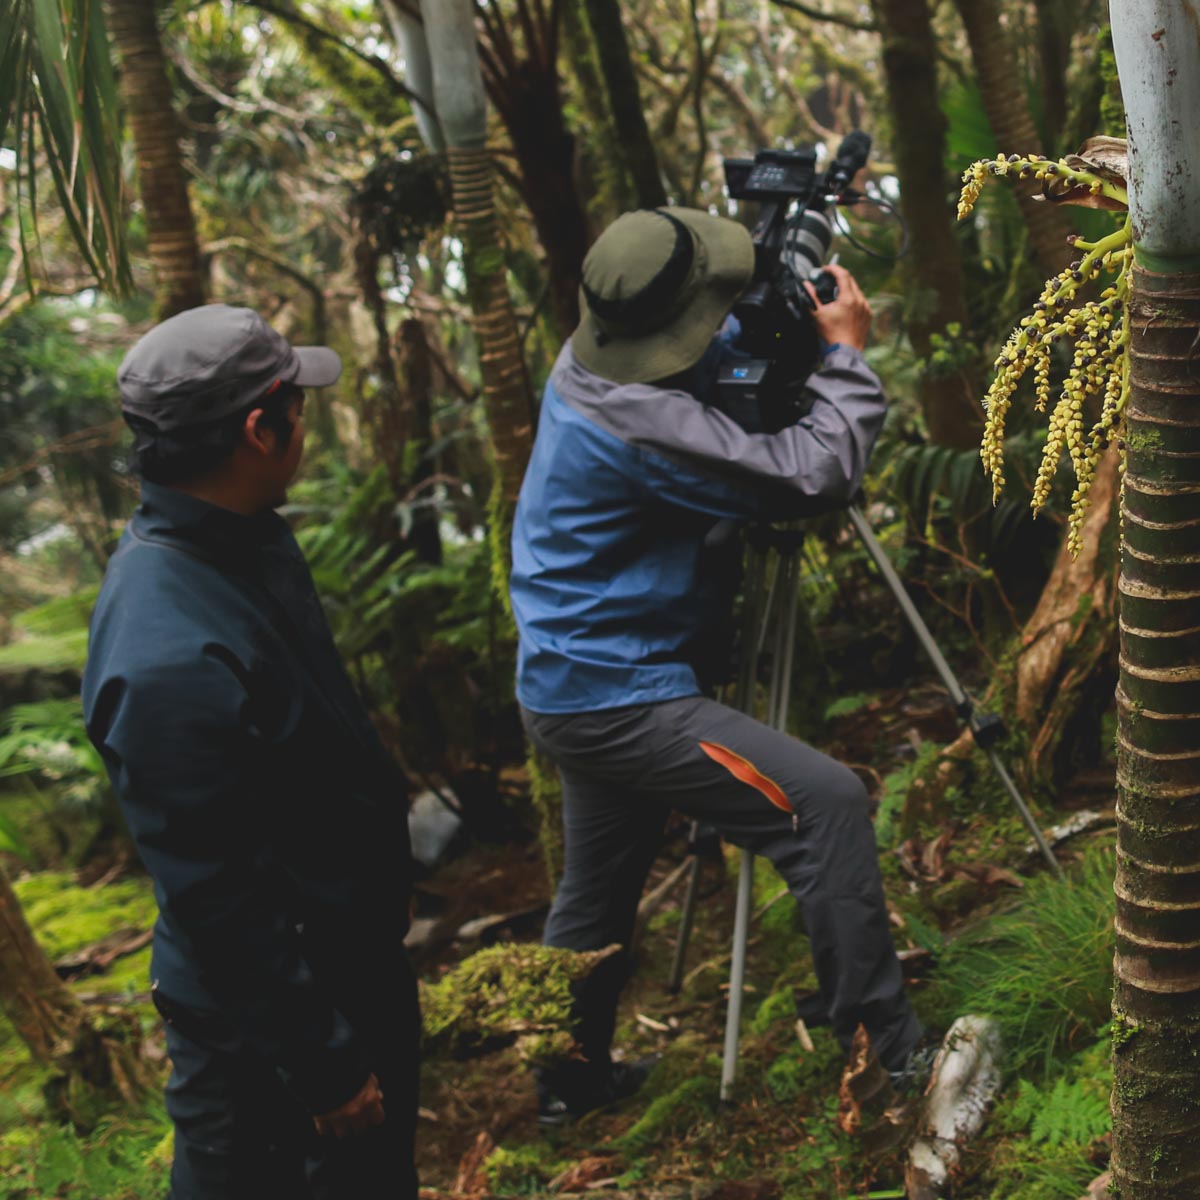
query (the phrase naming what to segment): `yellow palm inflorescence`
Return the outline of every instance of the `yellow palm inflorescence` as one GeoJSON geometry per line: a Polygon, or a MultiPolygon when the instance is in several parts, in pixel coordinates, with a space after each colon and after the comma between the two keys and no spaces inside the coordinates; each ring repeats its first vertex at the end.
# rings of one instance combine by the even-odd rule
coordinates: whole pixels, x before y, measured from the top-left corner
{"type": "MultiPolygon", "coordinates": [[[[1078,553],[1087,497],[1101,452],[1121,433],[1123,412],[1128,392],[1128,323],[1126,316],[1133,251],[1131,227],[1127,217],[1121,228],[1093,243],[1074,236],[1069,242],[1083,257],[1047,282],[1031,313],[1020,320],[995,362],[996,374],[984,400],[987,416],[981,451],[985,471],[993,480],[993,498],[998,501],[1004,485],[1003,443],[1006,419],[1016,387],[1027,370],[1033,368],[1036,410],[1044,411],[1050,404],[1052,347],[1066,338],[1075,341],[1072,362],[1050,414],[1049,432],[1033,491],[1032,508],[1036,514],[1045,506],[1062,452],[1068,453],[1076,478],[1068,530],[1068,545],[1073,556],[1078,553]],[[1112,278],[1096,299],[1081,299],[1079,292],[1105,275],[1112,278]],[[1100,397],[1100,413],[1088,430],[1084,403],[1092,396],[1100,397]]],[[[1013,176],[1081,196],[1102,197],[1123,207],[1128,204],[1125,189],[1114,181],[1062,161],[1014,155],[980,161],[966,170],[958,211],[960,220],[971,212],[988,177],[1013,176]]]]}

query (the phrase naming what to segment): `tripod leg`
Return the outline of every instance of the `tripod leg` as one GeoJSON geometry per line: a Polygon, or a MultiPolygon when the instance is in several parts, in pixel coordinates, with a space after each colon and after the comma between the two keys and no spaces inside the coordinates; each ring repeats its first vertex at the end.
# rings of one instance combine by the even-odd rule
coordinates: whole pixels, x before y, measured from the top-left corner
{"type": "MultiPolygon", "coordinates": [[[[677,994],[681,987],[688,945],[694,919],[701,865],[700,857],[696,855],[691,863],[681,916],[673,962],[667,988],[671,994],[677,994]]],[[[696,836],[696,823],[692,824],[692,836],[696,836]]]]}
{"type": "Polygon", "coordinates": [[[728,1003],[720,1093],[720,1099],[724,1104],[731,1100],[736,1072],[746,961],[746,953],[753,883],[754,855],[748,850],[741,851],[728,1003]]]}
{"type": "MultiPolygon", "coordinates": [[[[892,593],[899,607],[929,658],[960,713],[970,711],[970,699],[956,678],[927,626],[916,609],[903,584],[862,512],[852,505],[847,513],[863,544],[892,593]]],[[[984,746],[985,751],[992,766],[1047,863],[1057,876],[1063,877],[1062,867],[1054,856],[1011,777],[992,748],[984,746]]]]}

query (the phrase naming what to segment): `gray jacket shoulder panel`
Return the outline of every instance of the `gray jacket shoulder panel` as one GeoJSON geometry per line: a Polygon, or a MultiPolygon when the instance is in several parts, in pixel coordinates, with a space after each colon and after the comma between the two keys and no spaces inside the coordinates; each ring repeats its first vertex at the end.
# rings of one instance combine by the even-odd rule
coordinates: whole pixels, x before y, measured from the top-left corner
{"type": "Polygon", "coordinates": [[[749,434],[720,410],[702,404],[688,393],[641,384],[615,385],[584,369],[574,358],[569,342],[558,357],[550,381],[560,399],[594,424],[629,445],[657,453],[698,471],[729,478],[769,482],[806,496],[838,503],[850,502],[861,484],[870,451],[882,425],[887,404],[879,381],[857,350],[842,346],[828,355],[823,369],[810,377],[806,389],[813,404],[810,412],[795,425],[773,434],[749,434]]]}

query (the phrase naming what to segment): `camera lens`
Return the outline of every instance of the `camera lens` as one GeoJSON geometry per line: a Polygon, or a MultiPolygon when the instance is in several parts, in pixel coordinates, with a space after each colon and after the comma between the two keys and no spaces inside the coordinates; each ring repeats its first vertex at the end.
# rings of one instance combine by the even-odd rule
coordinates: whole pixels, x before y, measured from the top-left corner
{"type": "Polygon", "coordinates": [[[801,214],[790,223],[787,246],[792,258],[792,266],[800,278],[808,278],[821,269],[826,260],[833,236],[833,227],[825,213],[806,208],[801,214]]]}

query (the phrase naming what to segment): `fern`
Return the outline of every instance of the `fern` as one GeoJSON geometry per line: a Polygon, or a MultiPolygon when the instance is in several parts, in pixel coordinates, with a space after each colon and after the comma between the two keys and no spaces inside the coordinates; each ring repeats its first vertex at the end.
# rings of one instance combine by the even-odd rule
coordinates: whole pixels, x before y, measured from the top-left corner
{"type": "Polygon", "coordinates": [[[1098,1088],[1095,1080],[1087,1079],[1069,1080],[1064,1076],[1057,1079],[1048,1094],[1040,1094],[1038,1106],[1034,1114],[1030,1130],[1031,1141],[1056,1146],[1072,1143],[1085,1145],[1109,1132],[1111,1120],[1107,1093],[1098,1088]]]}

